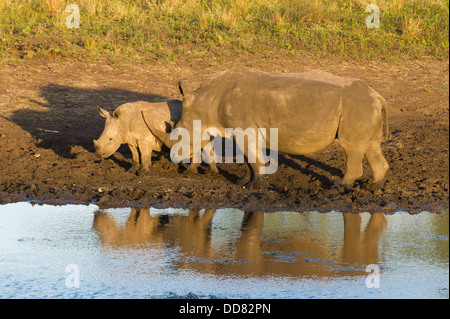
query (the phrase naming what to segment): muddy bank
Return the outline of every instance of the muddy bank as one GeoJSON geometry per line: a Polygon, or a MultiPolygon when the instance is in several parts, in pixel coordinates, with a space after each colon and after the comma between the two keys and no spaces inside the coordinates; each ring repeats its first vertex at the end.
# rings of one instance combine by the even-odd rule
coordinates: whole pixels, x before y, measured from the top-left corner
{"type": "MultiPolygon", "coordinates": [[[[95,157],[92,140],[100,135],[104,121],[96,112],[97,105],[110,110],[125,102],[144,100],[154,102],[177,96],[174,78],[168,70],[131,69],[127,79],[125,68],[111,69],[101,63],[93,67],[79,62],[76,76],[71,78],[63,72],[75,62],[59,62],[39,61],[26,66],[7,64],[1,70],[2,76],[0,116],[0,203],[27,201],[58,204],[71,203],[94,203],[102,207],[136,206],[175,207],[189,208],[194,207],[232,207],[244,210],[278,211],[282,210],[357,211],[391,211],[406,210],[411,212],[448,210],[448,132],[448,63],[433,62],[415,70],[411,67],[396,67],[386,71],[383,78],[372,78],[368,75],[375,66],[368,66],[363,72],[348,64],[346,69],[336,63],[326,70],[342,75],[363,78],[387,99],[392,109],[390,121],[391,139],[382,145],[385,156],[390,165],[385,184],[381,189],[371,190],[366,187],[370,176],[370,168],[365,161],[363,179],[357,182],[353,190],[343,192],[330,186],[338,183],[343,174],[345,160],[343,151],[337,142],[318,153],[305,156],[280,155],[278,171],[268,177],[270,188],[264,191],[252,191],[238,186],[235,181],[244,175],[243,164],[218,164],[220,176],[205,175],[205,167],[200,167],[198,175],[184,175],[181,168],[170,162],[160,153],[154,154],[152,175],[138,176],[127,171],[131,166],[131,154],[125,145],[106,161],[95,157]],[[420,91],[425,86],[432,89],[420,91]]],[[[211,68],[202,73],[200,66],[186,66],[190,73],[181,68],[170,71],[178,72],[177,78],[190,76],[192,87],[215,69],[211,68]]],[[[303,71],[292,66],[288,70],[292,72],[303,71]]],[[[273,65],[265,70],[277,68],[273,65]]]]}
{"type": "Polygon", "coordinates": [[[412,211],[448,209],[448,172],[445,163],[440,163],[435,154],[447,156],[448,152],[440,144],[432,141],[445,141],[449,127],[439,126],[431,119],[419,121],[415,115],[406,121],[404,116],[402,121],[395,117],[392,122],[393,139],[383,145],[391,169],[387,174],[385,186],[378,190],[368,190],[370,168],[365,164],[365,177],[355,185],[354,190],[344,191],[330,188],[343,176],[344,154],[337,142],[324,151],[308,156],[281,155],[277,173],[267,176],[271,187],[265,191],[252,191],[236,185],[236,180],[244,174],[243,164],[219,164],[220,176],[210,176],[205,171],[207,167],[200,167],[198,175],[186,175],[182,173],[183,168],[172,163],[161,153],[155,154],[152,175],[138,176],[127,171],[131,166],[131,155],[126,147],[122,147],[111,159],[103,160],[96,157],[91,146],[72,146],[67,157],[61,157],[50,149],[36,146],[40,143],[30,136],[28,143],[16,145],[17,140],[4,133],[2,139],[6,149],[1,169],[5,173],[0,188],[0,197],[2,202],[29,200],[46,203],[95,203],[102,207],[134,206],[179,207],[231,207],[258,210],[292,210],[387,211],[408,210],[412,211]],[[418,134],[419,124],[421,131],[427,128],[428,134],[418,134]]]}

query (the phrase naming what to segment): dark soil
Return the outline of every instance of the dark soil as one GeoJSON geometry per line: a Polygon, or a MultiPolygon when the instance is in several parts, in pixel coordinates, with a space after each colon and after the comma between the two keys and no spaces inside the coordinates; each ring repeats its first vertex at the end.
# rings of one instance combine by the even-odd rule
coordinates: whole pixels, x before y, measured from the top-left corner
{"type": "Polygon", "coordinates": [[[48,59],[19,60],[13,59],[0,61],[0,203],[23,201],[54,204],[91,203],[104,207],[146,206],[191,208],[196,207],[232,207],[241,209],[270,211],[293,210],[393,212],[403,210],[411,212],[448,210],[449,164],[448,62],[433,59],[405,60],[395,64],[385,64],[381,62],[353,63],[332,59],[328,61],[317,61],[310,57],[299,57],[295,59],[281,58],[266,60],[249,57],[218,66],[212,61],[177,62],[170,65],[137,65],[132,63],[112,64],[107,61],[48,59]],[[181,80],[193,90],[202,80],[215,72],[238,65],[253,66],[266,71],[281,72],[299,72],[311,69],[320,69],[344,76],[361,78],[384,96],[391,107],[390,128],[393,137],[381,145],[390,166],[384,187],[377,190],[369,190],[370,168],[364,163],[365,174],[352,190],[345,191],[331,186],[338,183],[343,174],[345,160],[344,153],[337,141],[319,153],[302,156],[280,154],[278,172],[267,177],[271,187],[265,191],[251,190],[239,186],[235,183],[244,173],[243,164],[218,164],[220,176],[204,174],[205,167],[200,167],[198,175],[188,176],[178,172],[182,170],[159,153],[155,153],[152,175],[138,176],[127,171],[131,166],[131,153],[124,144],[110,159],[103,160],[96,157],[92,141],[103,131],[104,119],[97,114],[96,105],[112,111],[122,103],[139,100],[156,101],[180,97],[176,88],[177,81],[181,80]]]}

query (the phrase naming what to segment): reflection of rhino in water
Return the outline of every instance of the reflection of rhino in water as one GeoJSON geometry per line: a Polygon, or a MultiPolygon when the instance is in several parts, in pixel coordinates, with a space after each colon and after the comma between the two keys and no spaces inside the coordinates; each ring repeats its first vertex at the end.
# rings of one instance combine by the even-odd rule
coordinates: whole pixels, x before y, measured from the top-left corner
{"type": "Polygon", "coordinates": [[[103,244],[118,246],[134,244],[145,244],[155,242],[168,242],[176,244],[181,243],[188,245],[195,243],[194,246],[206,246],[199,238],[209,237],[209,229],[215,209],[206,209],[201,217],[199,209],[190,210],[188,216],[180,215],[160,215],[150,216],[150,208],[136,208],[132,207],[124,228],[120,228],[114,218],[106,212],[100,211],[96,212],[94,219],[94,227],[99,233],[103,244]],[[170,228],[165,226],[170,224],[170,228]]]}
{"type": "MultiPolygon", "coordinates": [[[[207,209],[202,213],[199,209],[189,211],[188,215],[150,215],[150,209],[132,208],[125,226],[121,228],[110,214],[100,211],[95,214],[94,227],[98,232],[104,245],[134,247],[141,250],[150,247],[161,249],[176,246],[179,258],[176,263],[178,267],[194,269],[201,272],[223,274],[310,276],[324,276],[362,274],[361,266],[378,262],[378,246],[380,234],[386,225],[385,215],[381,213],[373,213],[363,235],[361,235],[361,215],[353,213],[343,213],[344,223],[344,235],[342,243],[337,251],[332,246],[328,237],[319,233],[302,230],[291,232],[281,233],[280,238],[264,232],[264,220],[266,215],[262,212],[244,212],[240,233],[230,234],[225,238],[211,231],[215,210],[207,209]]],[[[223,225],[217,227],[222,230],[223,225]]]]}
{"type": "Polygon", "coordinates": [[[344,239],[338,253],[335,252],[328,237],[318,233],[307,231],[281,233],[279,238],[264,232],[264,218],[271,215],[258,212],[245,212],[242,224],[241,233],[235,244],[234,260],[246,262],[240,263],[230,263],[227,268],[216,264],[204,264],[204,270],[209,272],[269,275],[314,276],[347,275],[361,273],[361,266],[378,262],[378,249],[379,237],[386,224],[385,214],[379,213],[371,214],[371,218],[362,236],[361,231],[361,214],[349,213],[343,213],[344,223],[344,239]],[[346,267],[341,272],[335,271],[339,265],[346,267]]]}

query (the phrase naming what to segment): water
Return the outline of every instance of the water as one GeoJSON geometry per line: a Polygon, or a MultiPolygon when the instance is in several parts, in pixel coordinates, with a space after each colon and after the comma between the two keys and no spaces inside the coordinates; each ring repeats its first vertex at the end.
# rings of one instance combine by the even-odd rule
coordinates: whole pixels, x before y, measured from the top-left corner
{"type": "Polygon", "coordinates": [[[436,298],[449,298],[449,212],[438,214],[423,212],[414,216],[401,212],[390,215],[361,213],[278,212],[274,213],[250,212],[228,209],[190,211],[177,209],[132,209],[128,208],[101,210],[95,205],[40,206],[27,203],[0,205],[0,298],[436,298]]]}

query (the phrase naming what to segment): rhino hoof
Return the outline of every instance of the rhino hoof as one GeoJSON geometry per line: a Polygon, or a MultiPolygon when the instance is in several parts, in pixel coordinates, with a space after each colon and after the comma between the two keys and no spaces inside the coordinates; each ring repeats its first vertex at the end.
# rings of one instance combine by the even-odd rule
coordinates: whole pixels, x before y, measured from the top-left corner
{"type": "Polygon", "coordinates": [[[369,191],[373,192],[381,189],[384,188],[385,184],[384,181],[378,181],[378,182],[367,184],[365,188],[369,191]]]}
{"type": "Polygon", "coordinates": [[[129,172],[133,174],[138,174],[139,169],[135,166],[134,165],[129,169],[126,171],[129,172]]]}
{"type": "Polygon", "coordinates": [[[330,190],[338,191],[336,192],[340,193],[346,193],[352,190],[353,190],[353,185],[343,184],[336,184],[332,186],[331,185],[330,190]]]}
{"type": "Polygon", "coordinates": [[[269,188],[270,186],[269,182],[264,177],[258,176],[260,177],[257,177],[245,185],[245,189],[246,188],[250,190],[264,190],[269,188]]]}
{"type": "Polygon", "coordinates": [[[146,176],[151,175],[152,171],[151,168],[142,168],[140,169],[135,173],[139,176],[146,176]]]}
{"type": "Polygon", "coordinates": [[[205,174],[212,176],[216,176],[220,175],[218,170],[217,168],[215,169],[208,168],[205,172],[205,174]]]}
{"type": "Polygon", "coordinates": [[[238,178],[237,184],[240,186],[244,186],[250,182],[251,180],[251,176],[249,175],[245,175],[245,176],[239,179],[238,178]]]}
{"type": "Polygon", "coordinates": [[[183,175],[190,176],[197,175],[198,173],[198,172],[197,168],[192,169],[190,168],[189,168],[182,172],[183,175]]]}

